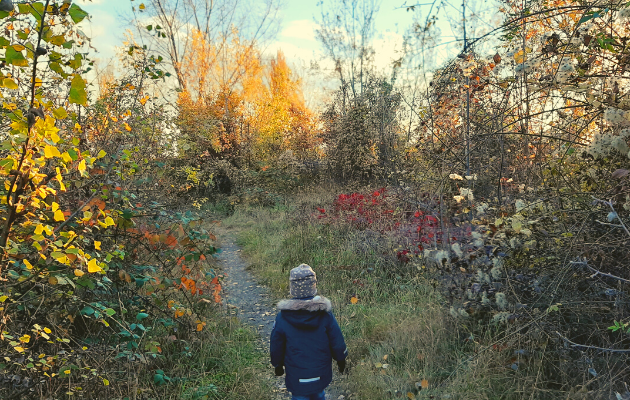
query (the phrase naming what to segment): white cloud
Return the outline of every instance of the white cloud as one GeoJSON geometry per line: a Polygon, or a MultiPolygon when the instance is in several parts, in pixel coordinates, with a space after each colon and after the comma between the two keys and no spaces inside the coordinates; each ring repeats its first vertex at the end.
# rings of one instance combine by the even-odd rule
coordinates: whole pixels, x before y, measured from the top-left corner
{"type": "Polygon", "coordinates": [[[375,52],[375,65],[378,70],[385,70],[390,71],[392,66],[393,61],[399,59],[402,55],[402,47],[404,39],[402,35],[391,31],[382,32],[382,35],[373,41],[373,45],[375,52]]]}
{"type": "Polygon", "coordinates": [[[316,41],[316,30],[318,25],[310,20],[304,19],[302,20],[295,20],[291,21],[288,25],[280,34],[280,36],[289,39],[294,39],[309,40],[316,41]]]}
{"type": "Polygon", "coordinates": [[[298,46],[294,44],[284,41],[277,41],[270,44],[264,51],[264,55],[269,56],[276,56],[278,50],[281,50],[284,54],[287,60],[292,61],[298,60],[302,60],[308,62],[316,58],[315,51],[316,48],[312,46],[304,47],[298,46]]]}

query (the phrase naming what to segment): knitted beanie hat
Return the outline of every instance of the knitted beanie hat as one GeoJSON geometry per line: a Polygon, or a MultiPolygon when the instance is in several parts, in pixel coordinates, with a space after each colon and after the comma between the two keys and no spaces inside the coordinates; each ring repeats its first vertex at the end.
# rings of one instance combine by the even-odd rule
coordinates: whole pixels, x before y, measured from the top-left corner
{"type": "Polygon", "coordinates": [[[305,264],[302,264],[297,267],[292,269],[290,272],[290,293],[292,297],[297,299],[315,296],[317,292],[316,283],[317,281],[315,273],[309,265],[305,264]]]}

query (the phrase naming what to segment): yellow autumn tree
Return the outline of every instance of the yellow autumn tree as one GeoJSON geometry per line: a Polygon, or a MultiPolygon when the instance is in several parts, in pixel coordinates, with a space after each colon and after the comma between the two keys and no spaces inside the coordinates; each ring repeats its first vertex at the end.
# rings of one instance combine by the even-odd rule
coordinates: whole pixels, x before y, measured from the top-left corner
{"type": "Polygon", "coordinates": [[[316,124],[314,116],[306,106],[302,92],[300,79],[292,72],[281,51],[267,64],[263,63],[261,53],[254,43],[240,39],[238,30],[234,29],[215,43],[209,43],[201,32],[194,32],[190,50],[186,55],[181,69],[184,73],[184,90],[179,94],[178,105],[180,134],[178,144],[180,151],[215,157],[229,157],[245,150],[256,159],[265,160],[287,150],[292,150],[301,157],[305,157],[313,149],[317,142],[315,138],[316,124]]]}
{"type": "Polygon", "coordinates": [[[305,104],[302,89],[302,82],[290,68],[282,51],[278,51],[276,58],[271,60],[266,75],[266,87],[256,106],[256,118],[251,122],[258,132],[257,147],[261,157],[282,151],[291,150],[296,156],[303,158],[312,152],[317,143],[317,126],[315,117],[305,104]]]}

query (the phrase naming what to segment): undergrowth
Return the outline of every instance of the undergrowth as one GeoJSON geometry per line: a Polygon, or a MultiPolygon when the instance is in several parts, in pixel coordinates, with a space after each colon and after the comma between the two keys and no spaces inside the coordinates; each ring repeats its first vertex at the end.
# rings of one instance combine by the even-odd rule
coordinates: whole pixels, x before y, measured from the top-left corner
{"type": "MultiPolygon", "coordinates": [[[[271,389],[266,378],[261,373],[267,363],[265,356],[257,346],[257,336],[252,330],[244,326],[235,318],[226,316],[221,312],[216,312],[205,329],[194,341],[175,340],[162,349],[164,355],[162,375],[168,379],[169,385],[153,386],[154,390],[148,391],[146,398],[199,400],[206,399],[270,399],[271,389]]],[[[154,382],[159,379],[159,372],[151,371],[145,378],[154,382]]]]}
{"type": "Polygon", "coordinates": [[[224,220],[224,227],[238,231],[238,240],[249,259],[252,269],[263,283],[270,287],[277,300],[288,295],[288,271],[301,263],[309,263],[317,273],[319,293],[330,298],[350,351],[350,374],[343,388],[355,399],[412,398],[453,398],[498,399],[522,398],[524,388],[517,382],[526,370],[516,372],[510,368],[512,355],[500,347],[486,345],[493,342],[494,332],[456,322],[449,314],[447,302],[433,287],[435,283],[421,270],[385,255],[395,253],[395,243],[368,230],[357,230],[345,225],[313,224],[304,216],[319,205],[330,203],[330,194],[310,195],[296,199],[294,205],[273,208],[241,207],[224,220]]]}

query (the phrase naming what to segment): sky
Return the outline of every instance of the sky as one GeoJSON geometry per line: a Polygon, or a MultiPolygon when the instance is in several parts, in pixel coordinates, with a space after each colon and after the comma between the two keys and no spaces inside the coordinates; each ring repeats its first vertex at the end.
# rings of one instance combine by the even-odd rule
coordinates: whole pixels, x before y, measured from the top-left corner
{"type": "MultiPolygon", "coordinates": [[[[278,50],[282,50],[292,69],[302,78],[303,88],[308,105],[321,105],[329,94],[338,84],[332,62],[324,57],[322,46],[316,38],[317,25],[315,19],[320,17],[322,1],[326,4],[332,0],[282,0],[283,4],[279,11],[280,23],[277,35],[274,40],[264,44],[263,57],[274,57],[278,50]],[[319,70],[310,69],[313,62],[320,66],[319,70]]],[[[116,48],[123,44],[125,31],[131,26],[125,25],[125,15],[130,15],[132,5],[138,7],[143,0],[76,0],[92,17],[82,22],[82,28],[85,34],[92,38],[92,45],[96,51],[92,56],[101,68],[117,60],[116,48]]],[[[375,67],[387,75],[393,61],[400,58],[405,31],[411,26],[414,20],[414,12],[407,12],[404,0],[382,0],[379,10],[375,18],[375,37],[373,42],[375,67]]],[[[459,10],[451,0],[441,0],[441,9],[437,23],[435,36],[438,43],[451,42],[457,34],[453,33],[451,26],[461,23],[461,15],[459,10]]],[[[498,23],[489,23],[485,13],[489,9],[491,13],[496,14],[495,0],[468,0],[470,16],[476,15],[477,23],[487,30],[498,23]]],[[[461,50],[461,42],[428,49],[435,67],[456,55],[461,50]]],[[[265,0],[241,0],[243,4],[254,5],[265,0]]],[[[422,6],[417,8],[416,16],[423,12],[428,12],[429,6],[422,6]]],[[[476,22],[470,22],[469,30],[480,32],[473,26],[476,22]]],[[[422,75],[421,71],[409,70],[417,77],[422,75]]],[[[411,5],[420,1],[407,0],[411,5]]],[[[439,5],[431,10],[440,9],[439,5]]]]}
{"type": "MultiPolygon", "coordinates": [[[[284,4],[280,10],[281,24],[276,40],[266,45],[265,55],[275,55],[278,49],[282,50],[289,61],[295,63],[303,62],[308,64],[313,60],[319,60],[321,56],[321,46],[316,39],[315,34],[316,24],[313,17],[320,15],[319,0],[285,0],[284,4]]],[[[122,44],[126,28],[122,14],[128,13],[132,5],[139,5],[142,0],[94,0],[90,1],[78,0],[78,4],[91,14],[91,18],[83,23],[83,31],[92,38],[92,45],[98,52],[93,55],[105,62],[116,57],[116,47],[122,44]]],[[[393,59],[397,58],[396,50],[400,50],[402,42],[402,34],[412,21],[412,13],[399,8],[405,0],[383,0],[376,21],[376,29],[377,33],[375,41],[377,67],[389,65],[393,59]]]]}

